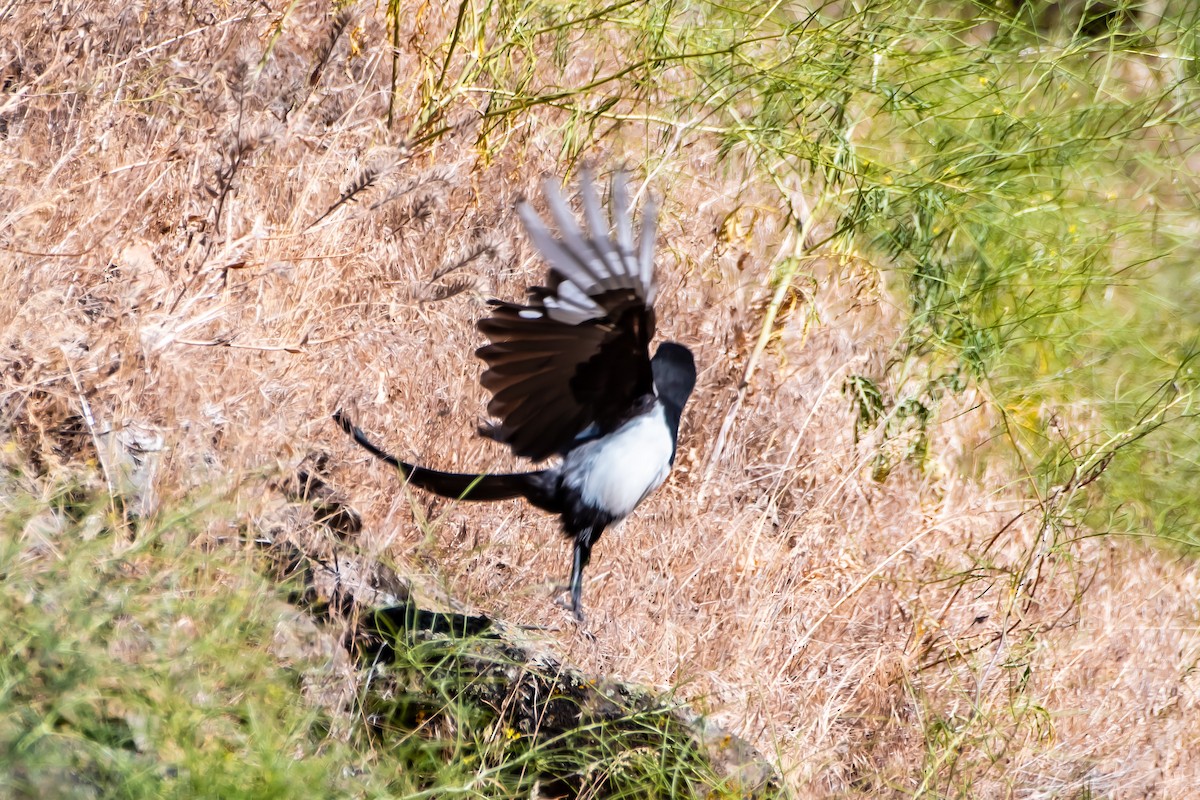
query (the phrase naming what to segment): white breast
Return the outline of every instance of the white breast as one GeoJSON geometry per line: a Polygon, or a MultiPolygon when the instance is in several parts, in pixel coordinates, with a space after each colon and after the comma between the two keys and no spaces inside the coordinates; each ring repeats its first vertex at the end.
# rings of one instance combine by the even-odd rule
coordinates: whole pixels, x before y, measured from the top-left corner
{"type": "Polygon", "coordinates": [[[580,446],[568,454],[563,465],[564,482],[578,491],[585,503],[604,510],[618,518],[628,515],[651,492],[661,484],[669,473],[673,444],[661,405],[656,404],[650,413],[636,417],[608,436],[580,446]]]}

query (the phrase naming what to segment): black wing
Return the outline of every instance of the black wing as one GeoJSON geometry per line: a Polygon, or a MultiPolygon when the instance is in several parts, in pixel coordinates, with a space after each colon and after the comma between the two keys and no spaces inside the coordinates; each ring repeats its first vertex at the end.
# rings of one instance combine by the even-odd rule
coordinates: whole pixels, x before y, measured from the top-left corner
{"type": "Polygon", "coordinates": [[[551,268],[546,286],[529,289],[527,305],[492,300],[493,314],[477,324],[491,342],[476,352],[488,365],[481,382],[494,395],[487,410],[500,421],[492,435],[510,446],[516,455],[536,460],[569,450],[577,436],[594,426],[598,434],[608,433],[622,421],[638,398],[654,391],[649,348],[655,325],[653,303],[656,291],[653,263],[657,208],[650,201],[643,210],[640,236],[635,250],[624,175],[619,172],[613,177],[610,210],[616,238],[612,238],[588,171],[581,173],[581,198],[588,233],[584,233],[555,186],[547,180],[545,196],[559,232],[557,239],[524,201],[517,210],[533,243],[551,268]]]}

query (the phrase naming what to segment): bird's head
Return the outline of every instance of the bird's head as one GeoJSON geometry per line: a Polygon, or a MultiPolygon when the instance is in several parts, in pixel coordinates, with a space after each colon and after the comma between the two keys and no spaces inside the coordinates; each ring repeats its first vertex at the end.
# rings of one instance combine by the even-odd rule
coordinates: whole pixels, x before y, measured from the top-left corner
{"type": "Polygon", "coordinates": [[[697,374],[693,354],[686,346],[673,342],[664,342],[658,348],[651,361],[655,390],[661,399],[681,411],[686,403],[695,386],[697,374]]]}

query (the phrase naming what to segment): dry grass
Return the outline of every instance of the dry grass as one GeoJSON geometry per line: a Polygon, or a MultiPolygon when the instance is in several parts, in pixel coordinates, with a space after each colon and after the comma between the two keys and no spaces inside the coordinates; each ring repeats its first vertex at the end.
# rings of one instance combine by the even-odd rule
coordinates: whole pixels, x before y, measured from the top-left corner
{"type": "MultiPolygon", "coordinates": [[[[1049,548],[1035,511],[1004,527],[1026,507],[1001,463],[970,483],[955,466],[979,444],[991,421],[967,397],[940,411],[925,471],[899,465],[883,484],[872,480],[872,443],[856,442],[843,380],[889,358],[901,322],[868,263],[811,256],[789,298],[718,459],[712,449],[760,330],[781,223],[746,171],[699,147],[662,153],[655,142],[625,131],[587,151],[599,163],[657,167],[649,188],[663,196],[660,333],[695,348],[701,370],[697,395],[686,413],[678,466],[669,484],[599,544],[585,590],[593,639],[583,636],[549,600],[568,569],[568,550],[553,521],[521,505],[457,506],[402,492],[395,476],[346,442],[328,415],[341,406],[396,453],[444,469],[505,469],[513,464],[473,433],[485,407],[473,325],[489,296],[516,298],[543,270],[519,233],[513,202],[561,167],[562,137],[552,112],[504,133],[504,145],[483,149],[465,107],[452,110],[452,131],[412,151],[386,126],[391,60],[381,14],[364,7],[335,41],[325,6],[83,4],[25,6],[0,21],[0,321],[0,401],[5,429],[38,471],[62,470],[92,454],[84,398],[99,428],[153,427],[168,443],[156,487],[162,505],[199,490],[239,486],[242,519],[261,511],[265,479],[318,452],[332,455],[334,481],[364,514],[364,532],[352,545],[491,615],[539,627],[566,659],[590,671],[677,690],[779,759],[796,797],[909,795],[1170,797],[1188,795],[1199,780],[1196,663],[1199,653],[1194,566],[1126,542],[1081,537],[1049,548]],[[1033,603],[1015,590],[1037,580],[1033,603]]],[[[454,19],[421,6],[400,32],[396,131],[415,117],[428,53],[454,19]]]]}

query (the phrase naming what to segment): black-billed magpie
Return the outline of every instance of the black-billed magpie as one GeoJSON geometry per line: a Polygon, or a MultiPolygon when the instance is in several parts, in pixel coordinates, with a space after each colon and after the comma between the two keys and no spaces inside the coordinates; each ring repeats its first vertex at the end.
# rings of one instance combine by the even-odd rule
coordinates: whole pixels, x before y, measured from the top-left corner
{"type": "Polygon", "coordinates": [[[537,462],[558,455],[562,462],[540,471],[506,474],[447,473],[405,463],[377,447],[339,410],[333,418],[362,447],[398,469],[411,484],[445,497],[485,502],[519,497],[562,518],[564,532],[574,543],[569,590],[574,617],[581,622],[582,573],[604,528],[626,517],[665,479],[674,463],[681,413],[696,383],[696,370],[692,351],[680,344],[666,341],[650,358],[649,347],[655,328],[654,301],[657,289],[653,265],[657,209],[651,201],[644,207],[639,238],[635,246],[623,172],[616,172],[611,185],[610,220],[605,220],[589,172],[584,170],[579,187],[587,231],[583,231],[553,182],[545,182],[546,199],[559,233],[556,237],[526,202],[518,203],[518,213],[532,242],[550,267],[546,286],[528,288],[526,304],[490,300],[491,314],[476,325],[491,342],[476,351],[488,366],[480,381],[493,395],[487,410],[500,421],[479,432],[510,446],[514,454],[537,462]]]}

